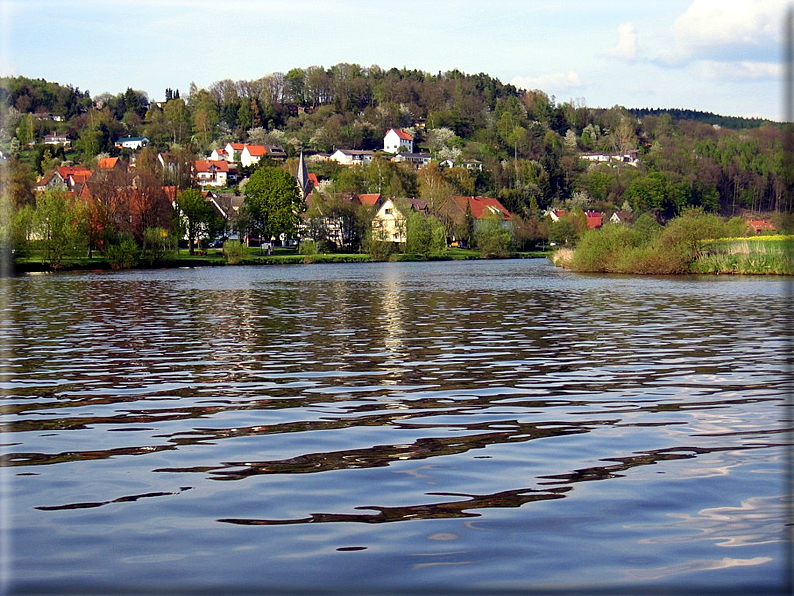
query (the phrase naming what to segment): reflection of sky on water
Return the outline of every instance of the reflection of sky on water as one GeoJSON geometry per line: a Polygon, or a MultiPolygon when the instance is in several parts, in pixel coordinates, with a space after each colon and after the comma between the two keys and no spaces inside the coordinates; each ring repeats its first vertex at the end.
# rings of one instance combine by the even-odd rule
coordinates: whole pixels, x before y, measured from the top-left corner
{"type": "Polygon", "coordinates": [[[672,526],[689,530],[695,529],[701,534],[696,537],[689,535],[676,535],[643,539],[640,543],[690,542],[694,539],[707,540],[721,547],[742,547],[785,542],[786,538],[785,530],[787,510],[794,502],[792,497],[785,498],[777,497],[752,497],[741,502],[741,506],[735,507],[726,506],[703,509],[695,514],[672,513],[669,517],[673,519],[672,526]]]}
{"type": "MultiPolygon", "coordinates": [[[[626,575],[631,579],[644,582],[650,582],[697,572],[724,570],[735,568],[766,565],[774,560],[769,557],[756,557],[744,559],[726,557],[718,560],[695,560],[675,565],[654,568],[632,569],[626,571],[626,575]]],[[[705,587],[705,592],[711,593],[713,591],[705,587]]]]}

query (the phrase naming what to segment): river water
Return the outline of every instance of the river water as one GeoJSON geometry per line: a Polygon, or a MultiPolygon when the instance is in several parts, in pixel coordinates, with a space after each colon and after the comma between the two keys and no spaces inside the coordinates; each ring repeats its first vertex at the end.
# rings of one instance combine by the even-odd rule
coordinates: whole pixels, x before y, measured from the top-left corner
{"type": "Polygon", "coordinates": [[[0,288],[3,312],[3,531],[2,588],[9,593],[400,593],[734,593],[783,594],[791,584],[791,507],[787,469],[791,462],[790,341],[790,280],[780,278],[583,276],[555,269],[544,260],[216,268],[26,276],[4,280],[0,288]]]}

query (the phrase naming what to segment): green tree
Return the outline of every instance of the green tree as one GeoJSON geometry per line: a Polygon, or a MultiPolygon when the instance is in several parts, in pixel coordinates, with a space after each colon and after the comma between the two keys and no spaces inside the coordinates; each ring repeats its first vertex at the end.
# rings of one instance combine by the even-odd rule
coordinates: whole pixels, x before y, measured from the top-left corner
{"type": "Polygon", "coordinates": [[[433,254],[443,254],[446,250],[446,236],[443,225],[434,217],[417,211],[409,211],[406,222],[406,252],[421,255],[426,258],[433,254]]]}
{"type": "Polygon", "coordinates": [[[33,222],[34,228],[40,239],[46,261],[50,264],[52,269],[59,269],[62,265],[65,258],[83,248],[85,244],[85,219],[83,210],[80,205],[73,201],[68,193],[60,190],[49,190],[38,197],[33,222]]]}
{"type": "Polygon", "coordinates": [[[254,234],[264,239],[281,235],[291,236],[297,233],[301,213],[305,210],[305,205],[295,179],[286,171],[276,167],[266,166],[256,170],[245,185],[245,203],[254,234]]]}
{"type": "Polygon", "coordinates": [[[557,245],[563,245],[574,244],[578,237],[575,225],[571,219],[567,217],[563,217],[558,220],[553,222],[549,227],[549,241],[557,245]]]}
{"type": "Polygon", "coordinates": [[[507,256],[511,249],[513,244],[513,236],[510,230],[506,227],[504,222],[500,216],[493,216],[481,220],[475,234],[477,247],[480,251],[482,256],[489,258],[497,258],[507,256]]]}
{"type": "Polygon", "coordinates": [[[181,216],[181,222],[188,240],[189,253],[193,255],[196,244],[202,237],[206,237],[218,228],[217,216],[210,203],[204,198],[198,189],[187,189],[177,194],[176,204],[181,216]]]}

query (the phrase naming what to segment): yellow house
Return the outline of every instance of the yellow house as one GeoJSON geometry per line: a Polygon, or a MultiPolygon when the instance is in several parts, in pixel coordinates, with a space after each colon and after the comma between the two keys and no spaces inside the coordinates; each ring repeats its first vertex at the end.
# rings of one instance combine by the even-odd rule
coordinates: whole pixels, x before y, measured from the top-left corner
{"type": "Polygon", "coordinates": [[[384,201],[373,218],[372,227],[374,235],[383,241],[392,242],[400,244],[406,242],[406,228],[407,214],[409,210],[418,211],[428,213],[427,200],[414,198],[404,199],[397,199],[391,198],[384,201]]]}

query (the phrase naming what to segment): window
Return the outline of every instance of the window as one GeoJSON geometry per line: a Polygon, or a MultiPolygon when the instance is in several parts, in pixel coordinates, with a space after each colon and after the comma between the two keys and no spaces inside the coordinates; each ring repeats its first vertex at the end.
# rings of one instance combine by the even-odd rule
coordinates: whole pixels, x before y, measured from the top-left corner
{"type": "Polygon", "coordinates": [[[387,215],[391,215],[392,213],[392,209],[388,209],[388,208],[383,212],[387,215]]]}

